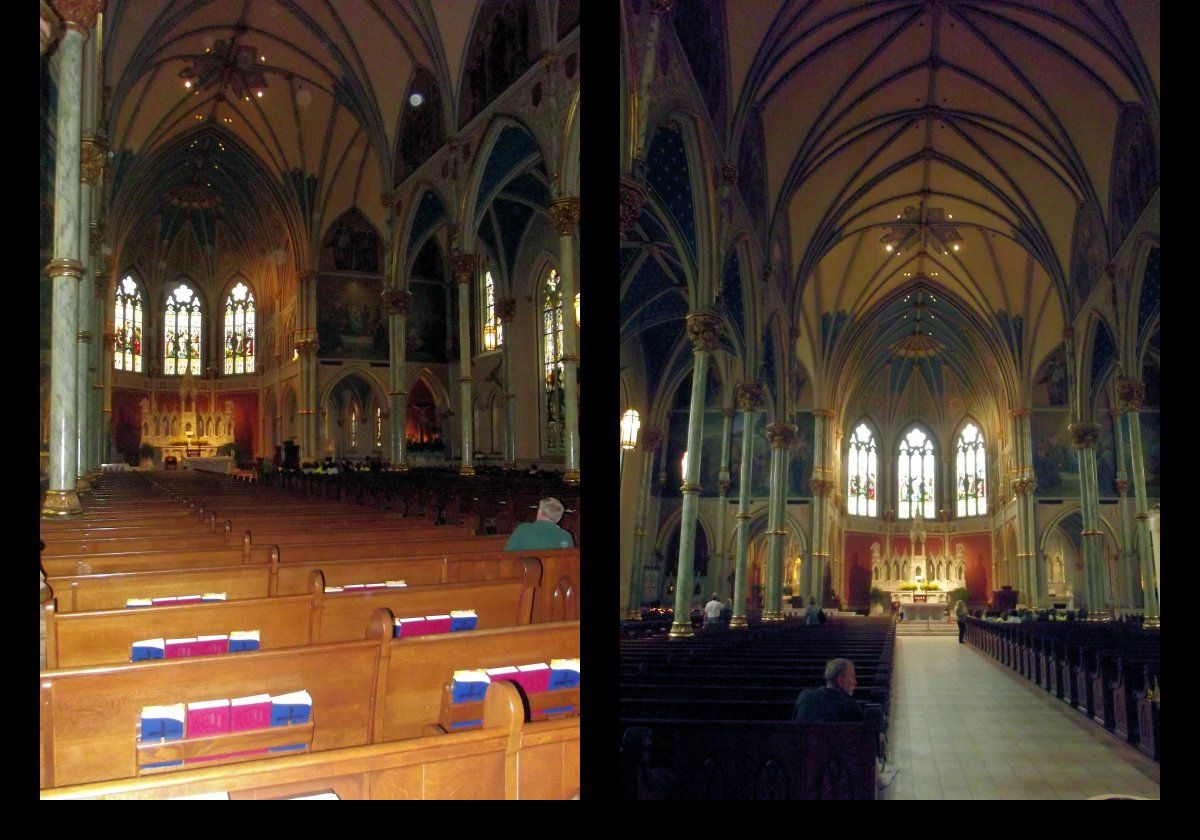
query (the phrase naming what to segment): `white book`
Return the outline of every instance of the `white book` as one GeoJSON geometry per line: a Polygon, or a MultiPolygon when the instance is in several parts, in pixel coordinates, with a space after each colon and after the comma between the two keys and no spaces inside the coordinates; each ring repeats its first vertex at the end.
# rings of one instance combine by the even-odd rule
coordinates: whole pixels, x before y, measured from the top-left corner
{"type": "Polygon", "coordinates": [[[126,607],[135,607],[152,606],[152,600],[147,598],[131,598],[126,600],[126,607]]]}
{"type": "Polygon", "coordinates": [[[388,588],[404,588],[408,586],[404,580],[390,580],[385,582],[385,586],[388,588]]]}
{"type": "Polygon", "coordinates": [[[152,648],[163,649],[165,645],[165,640],[161,638],[142,640],[133,642],[133,647],[152,648]]]}
{"type": "Polygon", "coordinates": [[[325,792],[288,797],[285,799],[292,800],[341,800],[333,791],[327,791],[325,792]]]}
{"type": "Polygon", "coordinates": [[[270,694],[260,694],[236,698],[233,698],[230,702],[231,706],[255,705],[265,703],[270,703],[272,699],[270,694]]]}
{"type": "Polygon", "coordinates": [[[524,673],[545,670],[550,670],[550,666],[545,663],[532,663],[534,664],[521,665],[517,666],[517,671],[524,673]]]}
{"type": "Polygon", "coordinates": [[[503,667],[491,668],[485,670],[491,680],[505,675],[518,673],[518,668],[515,666],[501,666],[503,667]]]}
{"type": "Polygon", "coordinates": [[[490,683],[490,678],[487,672],[483,670],[457,670],[453,672],[453,680],[456,682],[479,682],[490,683]]]}
{"type": "Polygon", "coordinates": [[[325,593],[336,593],[344,591],[344,587],[338,586],[327,586],[323,588],[325,593]]]}
{"type": "Polygon", "coordinates": [[[426,619],[423,617],[407,617],[401,618],[397,617],[394,622],[397,626],[403,623],[407,623],[424,622],[426,619]]]}
{"type": "Polygon", "coordinates": [[[224,707],[232,705],[230,699],[216,699],[203,701],[189,702],[187,705],[187,711],[196,711],[204,709],[224,707]]]}
{"type": "Polygon", "coordinates": [[[477,613],[473,608],[468,610],[453,610],[449,613],[451,618],[456,618],[477,617],[477,613]]]}
{"type": "Polygon", "coordinates": [[[433,620],[448,619],[452,617],[448,614],[443,614],[439,615],[431,615],[425,616],[426,620],[433,620]]]}
{"type": "Polygon", "coordinates": [[[236,630],[229,633],[228,637],[231,641],[240,640],[249,640],[260,641],[260,631],[258,630],[244,631],[236,630]]]}
{"type": "Polygon", "coordinates": [[[579,658],[571,658],[567,659],[552,659],[550,663],[551,670],[572,670],[578,672],[580,671],[580,662],[579,658]]]}
{"type": "Polygon", "coordinates": [[[158,597],[151,599],[153,605],[169,605],[178,600],[178,596],[168,596],[166,597],[158,597]]]}
{"type": "Polygon", "coordinates": [[[215,634],[211,635],[200,635],[196,637],[197,642],[210,641],[226,640],[230,637],[225,634],[215,634]]]}
{"type": "Polygon", "coordinates": [[[205,601],[223,601],[227,600],[226,593],[222,592],[220,593],[205,593],[200,597],[205,601]]]}
{"type": "Polygon", "coordinates": [[[180,638],[165,639],[165,644],[169,645],[176,644],[184,644],[198,641],[197,637],[184,637],[180,638]]]}
{"type": "Polygon", "coordinates": [[[276,704],[303,705],[312,706],[312,699],[310,694],[305,690],[300,690],[270,697],[271,703],[276,704]]]}

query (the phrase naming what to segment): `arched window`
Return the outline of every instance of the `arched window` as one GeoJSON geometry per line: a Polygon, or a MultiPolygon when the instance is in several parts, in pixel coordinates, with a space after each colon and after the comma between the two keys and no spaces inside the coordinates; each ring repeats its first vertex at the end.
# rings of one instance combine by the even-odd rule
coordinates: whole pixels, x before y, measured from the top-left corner
{"type": "Polygon", "coordinates": [[[985,447],[982,433],[974,424],[968,423],[964,428],[957,442],[956,485],[956,515],[960,517],[982,515],[987,513],[985,447]]]}
{"type": "Polygon", "coordinates": [[[563,304],[560,278],[556,270],[551,269],[543,288],[542,320],[543,328],[543,344],[544,402],[547,427],[547,447],[549,451],[562,451],[564,444],[564,421],[565,417],[563,375],[563,304]]]}
{"type": "Polygon", "coordinates": [[[352,404],[350,411],[350,448],[352,452],[357,452],[357,440],[359,417],[358,409],[356,404],[352,404]]]}
{"type": "Polygon", "coordinates": [[[915,425],[905,434],[899,446],[898,465],[898,517],[902,519],[913,518],[918,514],[925,519],[933,519],[935,514],[935,480],[936,468],[933,442],[925,432],[915,425]]]}
{"type": "Polygon", "coordinates": [[[201,375],[201,354],[202,318],[199,298],[186,283],[181,283],[168,297],[165,304],[164,327],[164,357],[163,374],[168,375],[182,375],[189,372],[196,376],[201,375]]]}
{"type": "Polygon", "coordinates": [[[495,286],[492,274],[490,270],[484,272],[483,281],[481,285],[480,310],[482,317],[482,347],[485,352],[496,349],[503,345],[503,324],[497,319],[495,311],[495,286]]]}
{"type": "Polygon", "coordinates": [[[255,369],[254,344],[255,326],[255,309],[253,293],[244,283],[240,282],[231,290],[225,302],[224,351],[224,371],[225,375],[253,373],[255,369]]]}
{"type": "Polygon", "coordinates": [[[116,290],[114,321],[114,369],[139,373],[143,372],[143,299],[140,289],[131,276],[126,276],[116,290]]]}
{"type": "Polygon", "coordinates": [[[877,456],[876,445],[869,427],[864,423],[857,426],[850,440],[847,472],[849,484],[847,496],[848,500],[848,512],[854,515],[877,516],[877,456]]]}
{"type": "Polygon", "coordinates": [[[374,443],[376,449],[382,449],[382,438],[383,428],[381,407],[377,406],[376,411],[375,444],[374,443]]]}

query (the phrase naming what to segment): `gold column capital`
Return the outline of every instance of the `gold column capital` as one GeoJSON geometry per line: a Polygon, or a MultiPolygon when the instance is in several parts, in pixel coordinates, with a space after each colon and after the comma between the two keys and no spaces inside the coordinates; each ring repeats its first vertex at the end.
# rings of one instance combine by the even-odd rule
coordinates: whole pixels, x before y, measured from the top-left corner
{"type": "Polygon", "coordinates": [[[620,177],[620,208],[619,223],[621,239],[625,238],[634,225],[648,196],[648,192],[645,186],[632,178],[620,177]]]}
{"type": "Polygon", "coordinates": [[[1116,393],[1121,406],[1126,412],[1138,412],[1145,397],[1145,387],[1143,383],[1137,380],[1127,379],[1118,379],[1116,385],[1116,393]]]}
{"type": "Polygon", "coordinates": [[[731,187],[737,184],[738,170],[734,165],[726,164],[721,167],[721,176],[723,183],[731,187]]]}
{"type": "Polygon", "coordinates": [[[515,298],[507,298],[494,301],[494,309],[496,316],[503,324],[507,324],[511,322],[515,316],[517,302],[515,298]]]}
{"type": "Polygon", "coordinates": [[[460,283],[470,283],[474,277],[477,261],[476,255],[472,253],[456,253],[451,255],[450,260],[452,272],[456,279],[460,283]]]}
{"type": "Polygon", "coordinates": [[[52,260],[47,264],[46,271],[51,278],[59,276],[67,276],[72,277],[77,280],[81,279],[85,270],[84,266],[80,261],[67,258],[57,258],[52,260]]]}
{"type": "Polygon", "coordinates": [[[295,343],[295,348],[302,357],[314,357],[319,349],[319,341],[313,338],[301,339],[295,343]]]}
{"type": "Polygon", "coordinates": [[[1127,496],[1130,483],[1128,479],[1117,479],[1114,483],[1120,497],[1124,497],[1127,496]]]}
{"type": "Polygon", "coordinates": [[[390,316],[403,316],[407,314],[412,297],[411,292],[401,289],[386,289],[381,292],[381,298],[385,313],[390,316]]]}
{"type": "Polygon", "coordinates": [[[75,29],[84,33],[95,26],[98,14],[105,12],[106,0],[51,0],[51,5],[62,21],[65,27],[75,29]]]}
{"type": "Polygon", "coordinates": [[[551,201],[549,209],[556,229],[560,236],[568,236],[573,234],[578,223],[580,211],[580,202],[578,197],[561,197],[551,201]]]}
{"type": "Polygon", "coordinates": [[[1018,419],[1031,413],[1031,409],[1027,407],[1019,407],[1009,411],[1009,415],[1011,419],[1018,419]]]}
{"type": "Polygon", "coordinates": [[[720,332],[724,321],[719,314],[711,311],[697,311],[686,314],[686,328],[693,345],[694,352],[710,352],[720,346],[720,332]]]}
{"type": "Polygon", "coordinates": [[[836,415],[832,409],[822,408],[818,408],[813,411],[814,416],[824,418],[830,420],[834,419],[836,415]]]}
{"type": "Polygon", "coordinates": [[[788,423],[771,423],[766,426],[765,433],[767,439],[772,449],[786,449],[791,443],[798,433],[798,426],[788,423]]]}
{"type": "Polygon", "coordinates": [[[1071,436],[1074,447],[1078,449],[1093,448],[1098,441],[1101,428],[1099,424],[1092,422],[1078,422],[1069,424],[1068,431],[1071,436]]]}
{"type": "Polygon", "coordinates": [[[746,412],[759,411],[765,403],[766,394],[765,387],[757,381],[751,381],[738,384],[735,389],[735,402],[739,410],[746,412]]]}
{"type": "Polygon", "coordinates": [[[80,142],[81,183],[91,186],[102,184],[107,158],[107,147],[103,140],[93,137],[83,137],[80,142]]]}
{"type": "Polygon", "coordinates": [[[92,338],[91,333],[87,331],[81,330],[77,330],[77,342],[82,343],[90,343],[92,338]]]}
{"type": "Polygon", "coordinates": [[[727,496],[732,486],[731,480],[727,479],[719,480],[717,484],[719,493],[722,497],[727,496]]]}
{"type": "Polygon", "coordinates": [[[828,496],[834,489],[836,484],[832,481],[827,479],[811,479],[810,486],[816,495],[821,496],[828,496]]]}

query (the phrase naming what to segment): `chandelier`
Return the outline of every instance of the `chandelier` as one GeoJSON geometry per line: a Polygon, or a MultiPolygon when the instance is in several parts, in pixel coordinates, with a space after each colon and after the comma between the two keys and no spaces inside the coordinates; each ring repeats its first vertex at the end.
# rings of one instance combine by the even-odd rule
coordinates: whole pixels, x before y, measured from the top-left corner
{"type": "Polygon", "coordinates": [[[256,48],[237,44],[235,40],[218,40],[202,55],[198,56],[180,72],[185,88],[197,91],[217,86],[229,88],[235,97],[249,101],[251,96],[262,97],[267,85],[264,75],[258,64],[259,56],[256,48]]]}
{"type": "Polygon", "coordinates": [[[953,214],[947,214],[943,208],[926,208],[923,201],[919,207],[908,206],[897,217],[896,222],[887,228],[880,241],[887,252],[898,254],[919,245],[934,253],[943,255],[959,251],[963,240],[953,223],[953,214]]]}

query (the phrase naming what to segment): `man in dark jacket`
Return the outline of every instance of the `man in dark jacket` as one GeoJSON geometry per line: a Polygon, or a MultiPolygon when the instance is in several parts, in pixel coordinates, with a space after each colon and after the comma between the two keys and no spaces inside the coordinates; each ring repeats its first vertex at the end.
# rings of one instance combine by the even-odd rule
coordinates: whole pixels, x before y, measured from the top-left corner
{"type": "Polygon", "coordinates": [[[792,718],[796,723],[860,721],[864,719],[864,714],[860,706],[853,700],[852,695],[857,683],[853,661],[842,658],[829,660],[824,671],[825,687],[808,689],[800,694],[795,704],[792,718]]]}

